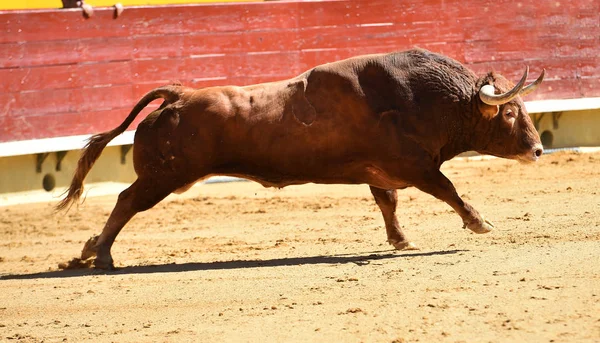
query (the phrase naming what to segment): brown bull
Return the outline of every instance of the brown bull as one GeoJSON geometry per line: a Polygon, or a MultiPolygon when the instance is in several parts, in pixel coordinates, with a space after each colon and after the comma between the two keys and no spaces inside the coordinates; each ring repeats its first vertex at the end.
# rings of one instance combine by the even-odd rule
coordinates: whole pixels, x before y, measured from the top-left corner
{"type": "Polygon", "coordinates": [[[95,258],[95,267],[112,268],[111,246],[123,226],[137,213],[151,208],[171,193],[184,191],[196,182],[212,175],[226,175],[247,178],[268,187],[281,187],[312,182],[326,184],[368,184],[383,215],[388,242],[398,249],[416,249],[400,229],[396,216],[397,190],[413,186],[447,203],[460,215],[465,226],[476,233],[487,233],[494,227],[472,207],[460,198],[453,185],[439,170],[441,163],[468,150],[524,161],[536,161],[543,151],[538,135],[520,97],[532,91],[542,82],[544,72],[533,84],[526,86],[527,70],[516,87],[502,76],[492,72],[479,77],[455,60],[423,50],[418,49],[404,52],[361,56],[319,66],[289,80],[242,87],[231,86],[196,89],[175,85],[155,89],[144,96],[121,125],[110,131],[93,136],[83,152],[66,198],[58,205],[59,209],[67,208],[81,196],[84,178],[109,141],[126,130],[141,110],[155,99],[164,98],[163,104],[140,123],[135,134],[133,160],[138,179],[121,194],[101,234],[88,240],[83,250],[81,259],[95,258]]]}

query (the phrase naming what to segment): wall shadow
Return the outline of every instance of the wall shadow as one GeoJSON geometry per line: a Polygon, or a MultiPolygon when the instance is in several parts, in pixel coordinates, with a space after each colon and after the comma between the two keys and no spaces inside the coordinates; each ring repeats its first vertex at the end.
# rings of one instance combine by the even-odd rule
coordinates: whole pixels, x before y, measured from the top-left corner
{"type": "Polygon", "coordinates": [[[342,264],[353,263],[360,266],[368,265],[373,261],[404,258],[409,257],[423,257],[455,254],[459,252],[464,252],[469,250],[450,250],[427,252],[396,252],[392,250],[370,252],[353,254],[337,254],[339,255],[280,258],[264,260],[242,260],[207,262],[194,262],[179,264],[172,263],[168,264],[133,266],[122,267],[112,271],[108,271],[92,269],[77,269],[53,271],[29,274],[13,274],[0,276],[0,280],[16,280],[75,277],[94,275],[118,275],[164,273],[171,273],[192,271],[221,270],[289,266],[326,264],[342,264]]]}

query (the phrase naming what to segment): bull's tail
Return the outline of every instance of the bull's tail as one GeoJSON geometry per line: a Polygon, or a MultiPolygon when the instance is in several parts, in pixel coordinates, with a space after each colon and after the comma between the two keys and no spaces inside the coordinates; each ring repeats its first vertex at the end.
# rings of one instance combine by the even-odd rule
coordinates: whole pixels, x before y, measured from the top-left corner
{"type": "Polygon", "coordinates": [[[154,89],[145,95],[134,107],[128,116],[119,126],[112,130],[92,136],[86,145],[80,158],[70,186],[65,192],[68,195],[56,205],[56,211],[59,211],[70,208],[81,196],[83,192],[83,182],[88,173],[108,143],[120,134],[123,133],[141,111],[152,101],[161,98],[166,99],[162,106],[175,101],[180,97],[182,91],[180,86],[172,85],[154,89]]]}

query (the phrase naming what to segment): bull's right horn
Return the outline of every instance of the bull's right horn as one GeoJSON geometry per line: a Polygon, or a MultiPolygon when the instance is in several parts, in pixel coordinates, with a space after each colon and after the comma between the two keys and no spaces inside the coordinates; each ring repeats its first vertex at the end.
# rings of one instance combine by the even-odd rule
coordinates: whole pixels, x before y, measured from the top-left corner
{"type": "Polygon", "coordinates": [[[505,93],[501,94],[495,94],[495,87],[492,85],[486,85],[482,86],[479,92],[479,96],[482,102],[489,105],[501,105],[506,103],[510,101],[519,95],[525,84],[528,74],[529,69],[527,66],[521,79],[518,84],[509,91],[505,93]]]}

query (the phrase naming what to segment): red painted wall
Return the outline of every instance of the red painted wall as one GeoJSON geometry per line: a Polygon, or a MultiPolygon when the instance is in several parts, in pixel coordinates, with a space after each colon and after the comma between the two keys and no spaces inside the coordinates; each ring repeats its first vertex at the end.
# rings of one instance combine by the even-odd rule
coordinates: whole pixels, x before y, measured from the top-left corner
{"type": "Polygon", "coordinates": [[[600,96],[600,2],[596,0],[545,0],[517,3],[512,1],[450,0],[371,0],[361,1],[277,2],[126,8],[121,17],[114,19],[112,9],[96,9],[93,18],[85,19],[79,10],[0,11],[0,142],[93,133],[113,128],[121,122],[143,93],[156,86],[175,81],[197,87],[231,84],[243,85],[286,78],[296,75],[316,65],[360,54],[400,50],[418,46],[448,55],[461,61],[479,73],[494,69],[517,81],[526,65],[530,66],[533,80],[543,68],[547,68],[547,78],[540,90],[528,99],[571,98],[600,96]]]}

